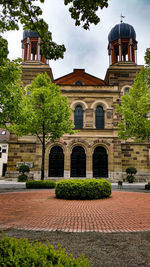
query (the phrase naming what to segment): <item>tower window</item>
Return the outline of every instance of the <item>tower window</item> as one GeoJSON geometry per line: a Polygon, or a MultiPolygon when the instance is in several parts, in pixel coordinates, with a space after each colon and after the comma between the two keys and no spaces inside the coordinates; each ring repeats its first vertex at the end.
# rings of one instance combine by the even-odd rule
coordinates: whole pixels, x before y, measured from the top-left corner
{"type": "Polygon", "coordinates": [[[83,128],[83,110],[81,106],[79,105],[77,106],[76,107],[74,113],[74,124],[76,129],[80,129],[83,128]]]}

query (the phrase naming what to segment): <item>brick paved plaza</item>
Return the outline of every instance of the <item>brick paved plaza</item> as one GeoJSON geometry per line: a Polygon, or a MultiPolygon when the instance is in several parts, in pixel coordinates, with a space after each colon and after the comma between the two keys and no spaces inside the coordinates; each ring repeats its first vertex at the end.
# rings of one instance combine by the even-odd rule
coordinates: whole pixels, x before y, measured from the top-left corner
{"type": "Polygon", "coordinates": [[[113,192],[111,197],[109,199],[80,201],[78,200],[64,200],[56,199],[55,196],[54,190],[44,190],[40,191],[35,191],[4,193],[0,194],[0,229],[5,229],[13,228],[18,229],[41,230],[45,230],[54,231],[58,230],[68,232],[84,232],[88,231],[105,232],[123,232],[146,231],[150,230],[150,194],[131,192],[113,192]]]}

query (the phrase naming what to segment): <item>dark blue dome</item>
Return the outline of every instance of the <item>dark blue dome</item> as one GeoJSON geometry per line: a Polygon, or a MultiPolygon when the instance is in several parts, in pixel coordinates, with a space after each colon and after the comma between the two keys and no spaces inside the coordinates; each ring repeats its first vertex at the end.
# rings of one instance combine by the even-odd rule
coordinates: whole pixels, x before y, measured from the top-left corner
{"type": "Polygon", "coordinates": [[[120,38],[121,39],[129,39],[131,38],[136,41],[136,33],[133,27],[133,26],[130,25],[125,23],[120,23],[122,24],[118,24],[113,27],[108,36],[108,39],[109,43],[110,43],[120,38]]]}
{"type": "Polygon", "coordinates": [[[33,37],[34,38],[35,37],[36,38],[40,37],[39,36],[38,32],[29,30],[25,31],[23,33],[23,40],[29,37],[29,38],[33,37]]]}

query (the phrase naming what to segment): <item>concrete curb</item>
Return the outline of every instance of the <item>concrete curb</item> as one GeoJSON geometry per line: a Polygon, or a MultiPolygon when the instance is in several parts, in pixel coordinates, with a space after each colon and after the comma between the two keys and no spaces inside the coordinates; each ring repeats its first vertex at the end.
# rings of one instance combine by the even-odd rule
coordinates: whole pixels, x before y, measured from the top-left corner
{"type": "MultiPolygon", "coordinates": [[[[111,183],[112,185],[112,189],[115,190],[121,190],[119,191],[125,190],[134,191],[141,190],[145,190],[145,184],[147,183],[135,183],[131,184],[127,183],[123,183],[122,189],[118,189],[118,183],[111,183]]],[[[25,183],[25,182],[10,181],[6,180],[0,180],[0,190],[3,189],[24,189],[26,188],[25,183]]]]}

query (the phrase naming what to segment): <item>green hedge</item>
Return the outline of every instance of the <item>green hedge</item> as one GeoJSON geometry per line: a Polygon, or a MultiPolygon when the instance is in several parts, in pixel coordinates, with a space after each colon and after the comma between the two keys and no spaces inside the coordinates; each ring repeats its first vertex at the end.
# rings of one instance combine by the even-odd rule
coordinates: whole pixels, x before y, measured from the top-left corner
{"type": "Polygon", "coordinates": [[[33,180],[30,180],[26,181],[26,188],[29,189],[33,189],[48,188],[55,188],[56,182],[51,180],[37,180],[39,181],[33,180]]]}
{"type": "Polygon", "coordinates": [[[30,242],[26,239],[17,239],[4,236],[0,241],[0,266],[15,267],[22,266],[27,267],[31,266],[36,267],[58,266],[73,267],[89,267],[89,263],[87,258],[86,260],[83,256],[77,259],[75,259],[70,253],[69,257],[65,252],[65,250],[60,247],[58,250],[55,250],[53,246],[49,244],[48,240],[46,245],[39,242],[33,243],[35,242],[29,243],[30,242]]]}
{"type": "Polygon", "coordinates": [[[150,190],[150,182],[149,180],[148,184],[145,185],[145,189],[148,190],[150,190]]]}
{"type": "Polygon", "coordinates": [[[112,188],[111,183],[104,179],[98,179],[92,178],[94,179],[70,179],[62,180],[56,183],[55,193],[57,198],[68,199],[95,199],[106,198],[110,196],[112,191],[112,188]]]}

